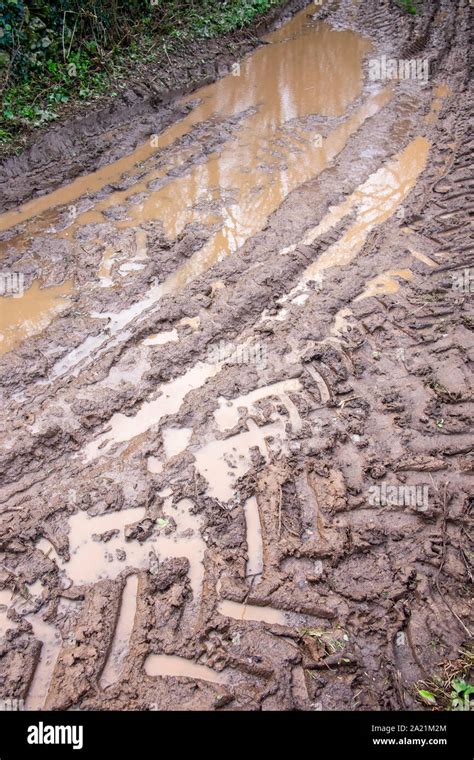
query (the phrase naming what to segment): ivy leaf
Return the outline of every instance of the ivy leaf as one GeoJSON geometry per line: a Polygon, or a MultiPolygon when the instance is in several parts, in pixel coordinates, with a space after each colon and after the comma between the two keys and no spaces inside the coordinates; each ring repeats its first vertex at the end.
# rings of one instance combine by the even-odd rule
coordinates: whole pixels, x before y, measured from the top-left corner
{"type": "Polygon", "coordinates": [[[452,683],[453,688],[458,694],[463,692],[467,690],[469,686],[464,680],[460,679],[454,679],[452,683]]]}

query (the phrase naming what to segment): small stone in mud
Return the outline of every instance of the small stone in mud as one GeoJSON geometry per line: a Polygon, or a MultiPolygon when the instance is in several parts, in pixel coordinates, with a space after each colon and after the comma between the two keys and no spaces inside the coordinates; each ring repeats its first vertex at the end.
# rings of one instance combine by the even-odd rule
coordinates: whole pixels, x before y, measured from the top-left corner
{"type": "Polygon", "coordinates": [[[323,573],[323,564],[321,560],[317,560],[314,564],[313,572],[316,577],[320,577],[323,573]]]}
{"type": "Polygon", "coordinates": [[[154,551],[149,552],[149,571],[151,575],[155,575],[159,570],[159,561],[154,551]]]}
{"type": "Polygon", "coordinates": [[[141,542],[146,540],[151,534],[153,530],[154,525],[154,521],[149,518],[146,518],[140,522],[130,525],[125,528],[125,537],[127,541],[131,540],[136,539],[141,542]]]}
{"type": "Polygon", "coordinates": [[[381,463],[375,463],[370,466],[369,473],[373,479],[379,479],[383,478],[386,473],[386,467],[381,463]]]}
{"type": "Polygon", "coordinates": [[[223,694],[216,698],[215,702],[214,703],[214,708],[217,709],[224,707],[233,701],[233,696],[230,694],[223,694]]]}
{"type": "Polygon", "coordinates": [[[125,551],[121,549],[117,549],[116,552],[116,557],[118,561],[125,561],[127,556],[125,551]]]}
{"type": "Polygon", "coordinates": [[[112,529],[112,530],[105,532],[101,534],[92,534],[92,540],[96,542],[107,542],[121,533],[118,529],[112,529]]]}

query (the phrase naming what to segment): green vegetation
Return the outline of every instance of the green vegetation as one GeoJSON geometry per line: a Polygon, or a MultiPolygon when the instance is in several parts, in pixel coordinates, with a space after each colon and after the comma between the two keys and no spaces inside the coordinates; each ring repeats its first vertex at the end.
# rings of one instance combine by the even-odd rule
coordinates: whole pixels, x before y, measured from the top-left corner
{"type": "Polygon", "coordinates": [[[398,0],[398,4],[402,9],[411,14],[416,14],[418,9],[415,0],[398,0]]]}
{"type": "Polygon", "coordinates": [[[460,657],[456,660],[447,662],[439,668],[439,672],[428,680],[417,684],[416,689],[418,699],[424,704],[434,710],[470,710],[474,704],[474,686],[467,680],[472,671],[474,664],[474,653],[468,648],[460,650],[460,657]]]}
{"type": "Polygon", "coordinates": [[[453,679],[451,686],[452,686],[452,691],[450,697],[452,709],[467,709],[468,705],[470,706],[471,697],[474,693],[474,687],[462,679],[453,679]]]}
{"type": "Polygon", "coordinates": [[[89,102],[106,92],[113,96],[139,66],[168,59],[170,53],[191,40],[209,38],[225,34],[249,25],[258,15],[279,4],[281,0],[89,0],[0,0],[0,79],[3,101],[0,123],[0,144],[18,144],[18,135],[58,118],[66,103],[89,102]]]}

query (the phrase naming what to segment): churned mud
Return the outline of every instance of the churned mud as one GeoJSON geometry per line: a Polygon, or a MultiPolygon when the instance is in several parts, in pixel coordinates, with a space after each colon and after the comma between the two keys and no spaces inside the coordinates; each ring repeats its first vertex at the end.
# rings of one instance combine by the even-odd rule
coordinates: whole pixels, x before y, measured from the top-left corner
{"type": "MultiPolygon", "coordinates": [[[[22,291],[1,297],[0,333],[2,409],[0,472],[1,547],[0,582],[0,697],[25,701],[26,709],[213,710],[424,709],[415,687],[469,649],[473,624],[470,617],[472,433],[472,176],[468,64],[469,4],[463,0],[431,0],[416,17],[405,14],[391,1],[329,0],[322,5],[294,3],[257,48],[230,64],[227,75],[169,104],[166,118],[132,151],[111,150],[108,163],[91,167],[87,140],[82,164],[91,170],[67,183],[44,138],[35,152],[8,162],[9,187],[0,221],[3,277],[14,273],[22,291]],[[382,57],[429,62],[428,78],[374,79],[372,62],[382,57]]],[[[140,129],[131,118],[124,144],[133,146],[140,129]]]]}

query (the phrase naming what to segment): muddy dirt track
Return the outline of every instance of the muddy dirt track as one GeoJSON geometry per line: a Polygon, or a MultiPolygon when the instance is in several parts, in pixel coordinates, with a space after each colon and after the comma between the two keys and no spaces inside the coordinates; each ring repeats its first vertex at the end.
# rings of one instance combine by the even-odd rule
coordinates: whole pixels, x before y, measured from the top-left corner
{"type": "Polygon", "coordinates": [[[135,115],[106,135],[84,138],[83,127],[65,125],[25,154],[4,164],[4,213],[0,215],[2,271],[23,274],[24,295],[1,299],[1,379],[3,416],[1,435],[0,697],[25,700],[27,709],[236,710],[422,709],[415,686],[457,661],[471,639],[469,526],[472,473],[472,230],[473,186],[468,49],[470,7],[466,0],[431,0],[417,16],[404,15],[393,2],[342,0],[318,6],[294,2],[262,43],[215,82],[165,106],[142,100],[135,115]],[[429,79],[374,79],[372,65],[382,57],[429,62],[429,79]],[[110,146],[91,167],[90,139],[110,146]]]}

